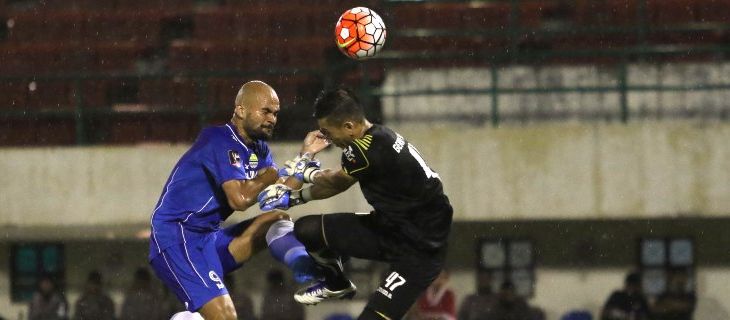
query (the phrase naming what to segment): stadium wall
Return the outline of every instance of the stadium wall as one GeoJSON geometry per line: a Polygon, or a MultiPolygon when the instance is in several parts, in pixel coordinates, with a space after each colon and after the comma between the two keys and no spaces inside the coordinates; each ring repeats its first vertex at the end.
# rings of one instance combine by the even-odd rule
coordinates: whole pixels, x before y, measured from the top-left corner
{"type": "MultiPolygon", "coordinates": [[[[440,174],[454,206],[456,220],[582,219],[595,218],[721,217],[730,212],[730,125],[725,122],[667,121],[656,122],[644,121],[628,124],[582,123],[552,123],[494,128],[451,124],[409,125],[396,126],[397,130],[417,146],[432,167],[440,174]]],[[[23,227],[51,227],[48,232],[53,233],[58,227],[143,225],[148,223],[150,214],[168,174],[187,146],[141,145],[128,147],[18,148],[4,149],[0,161],[0,176],[6,183],[0,184],[0,229],[11,233],[23,227]]],[[[370,208],[354,188],[341,196],[295,208],[294,215],[310,212],[364,211],[370,208]]],[[[277,144],[272,148],[279,163],[295,154],[299,147],[294,144],[277,144]]],[[[339,151],[333,149],[321,154],[325,166],[339,166],[339,151]]]]}

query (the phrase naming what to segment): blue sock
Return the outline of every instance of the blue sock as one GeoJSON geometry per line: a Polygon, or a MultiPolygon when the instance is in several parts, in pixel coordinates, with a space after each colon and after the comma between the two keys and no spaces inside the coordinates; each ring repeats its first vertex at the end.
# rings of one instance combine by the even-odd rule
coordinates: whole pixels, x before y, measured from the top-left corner
{"type": "Polygon", "coordinates": [[[305,283],[320,278],[318,267],[307,252],[303,244],[296,239],[293,233],[293,222],[288,220],[279,220],[271,225],[266,235],[266,238],[271,255],[278,261],[286,265],[293,272],[295,281],[299,283],[305,283]]]}

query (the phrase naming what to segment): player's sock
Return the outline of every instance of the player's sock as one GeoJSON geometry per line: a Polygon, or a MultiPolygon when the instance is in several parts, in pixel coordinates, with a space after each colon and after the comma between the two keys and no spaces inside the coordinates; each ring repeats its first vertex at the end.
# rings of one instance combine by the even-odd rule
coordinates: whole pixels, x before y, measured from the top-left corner
{"type": "Polygon", "coordinates": [[[304,283],[319,278],[320,274],[319,268],[306,251],[304,245],[299,242],[295,237],[293,231],[294,225],[292,221],[286,220],[280,220],[273,223],[266,234],[266,238],[271,255],[277,260],[288,266],[293,271],[295,282],[304,283]]]}
{"type": "Polygon", "coordinates": [[[190,311],[186,311],[182,312],[179,312],[173,315],[171,319],[169,320],[203,320],[202,316],[198,313],[188,312],[190,311]]]}

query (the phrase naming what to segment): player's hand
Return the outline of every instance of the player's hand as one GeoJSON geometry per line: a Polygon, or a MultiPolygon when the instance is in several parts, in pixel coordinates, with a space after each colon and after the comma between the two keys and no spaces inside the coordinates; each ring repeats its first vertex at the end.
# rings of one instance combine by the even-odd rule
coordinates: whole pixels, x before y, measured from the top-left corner
{"type": "Polygon", "coordinates": [[[330,142],[322,132],[318,130],[316,130],[308,133],[303,142],[300,154],[310,154],[312,157],[330,145],[330,142]]]}
{"type": "Polygon", "coordinates": [[[300,155],[291,160],[286,161],[284,167],[280,168],[278,175],[281,177],[288,176],[292,176],[301,181],[308,183],[312,183],[312,179],[314,176],[314,174],[320,170],[321,164],[318,160],[314,159],[309,159],[305,153],[304,155],[300,155]]]}
{"type": "Polygon", "coordinates": [[[294,190],[283,184],[273,184],[264,189],[257,197],[260,209],[264,211],[268,211],[276,209],[285,210],[296,205],[304,203],[300,190],[294,190]]]}
{"type": "Polygon", "coordinates": [[[281,184],[274,184],[265,188],[257,197],[260,209],[264,211],[268,211],[276,209],[280,209],[285,210],[289,208],[289,202],[292,189],[285,185],[281,184]]]}

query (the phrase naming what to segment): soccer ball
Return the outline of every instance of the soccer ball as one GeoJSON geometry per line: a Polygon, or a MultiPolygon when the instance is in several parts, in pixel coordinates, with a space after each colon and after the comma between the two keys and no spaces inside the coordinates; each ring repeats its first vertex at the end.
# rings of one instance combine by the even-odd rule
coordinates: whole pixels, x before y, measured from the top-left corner
{"type": "Polygon", "coordinates": [[[384,23],[380,16],[371,9],[364,7],[355,7],[344,12],[340,17],[336,24],[335,31],[335,38],[336,44],[340,51],[347,56],[353,59],[360,60],[370,58],[376,55],[382,48],[385,42],[386,34],[386,28],[384,23]]]}

